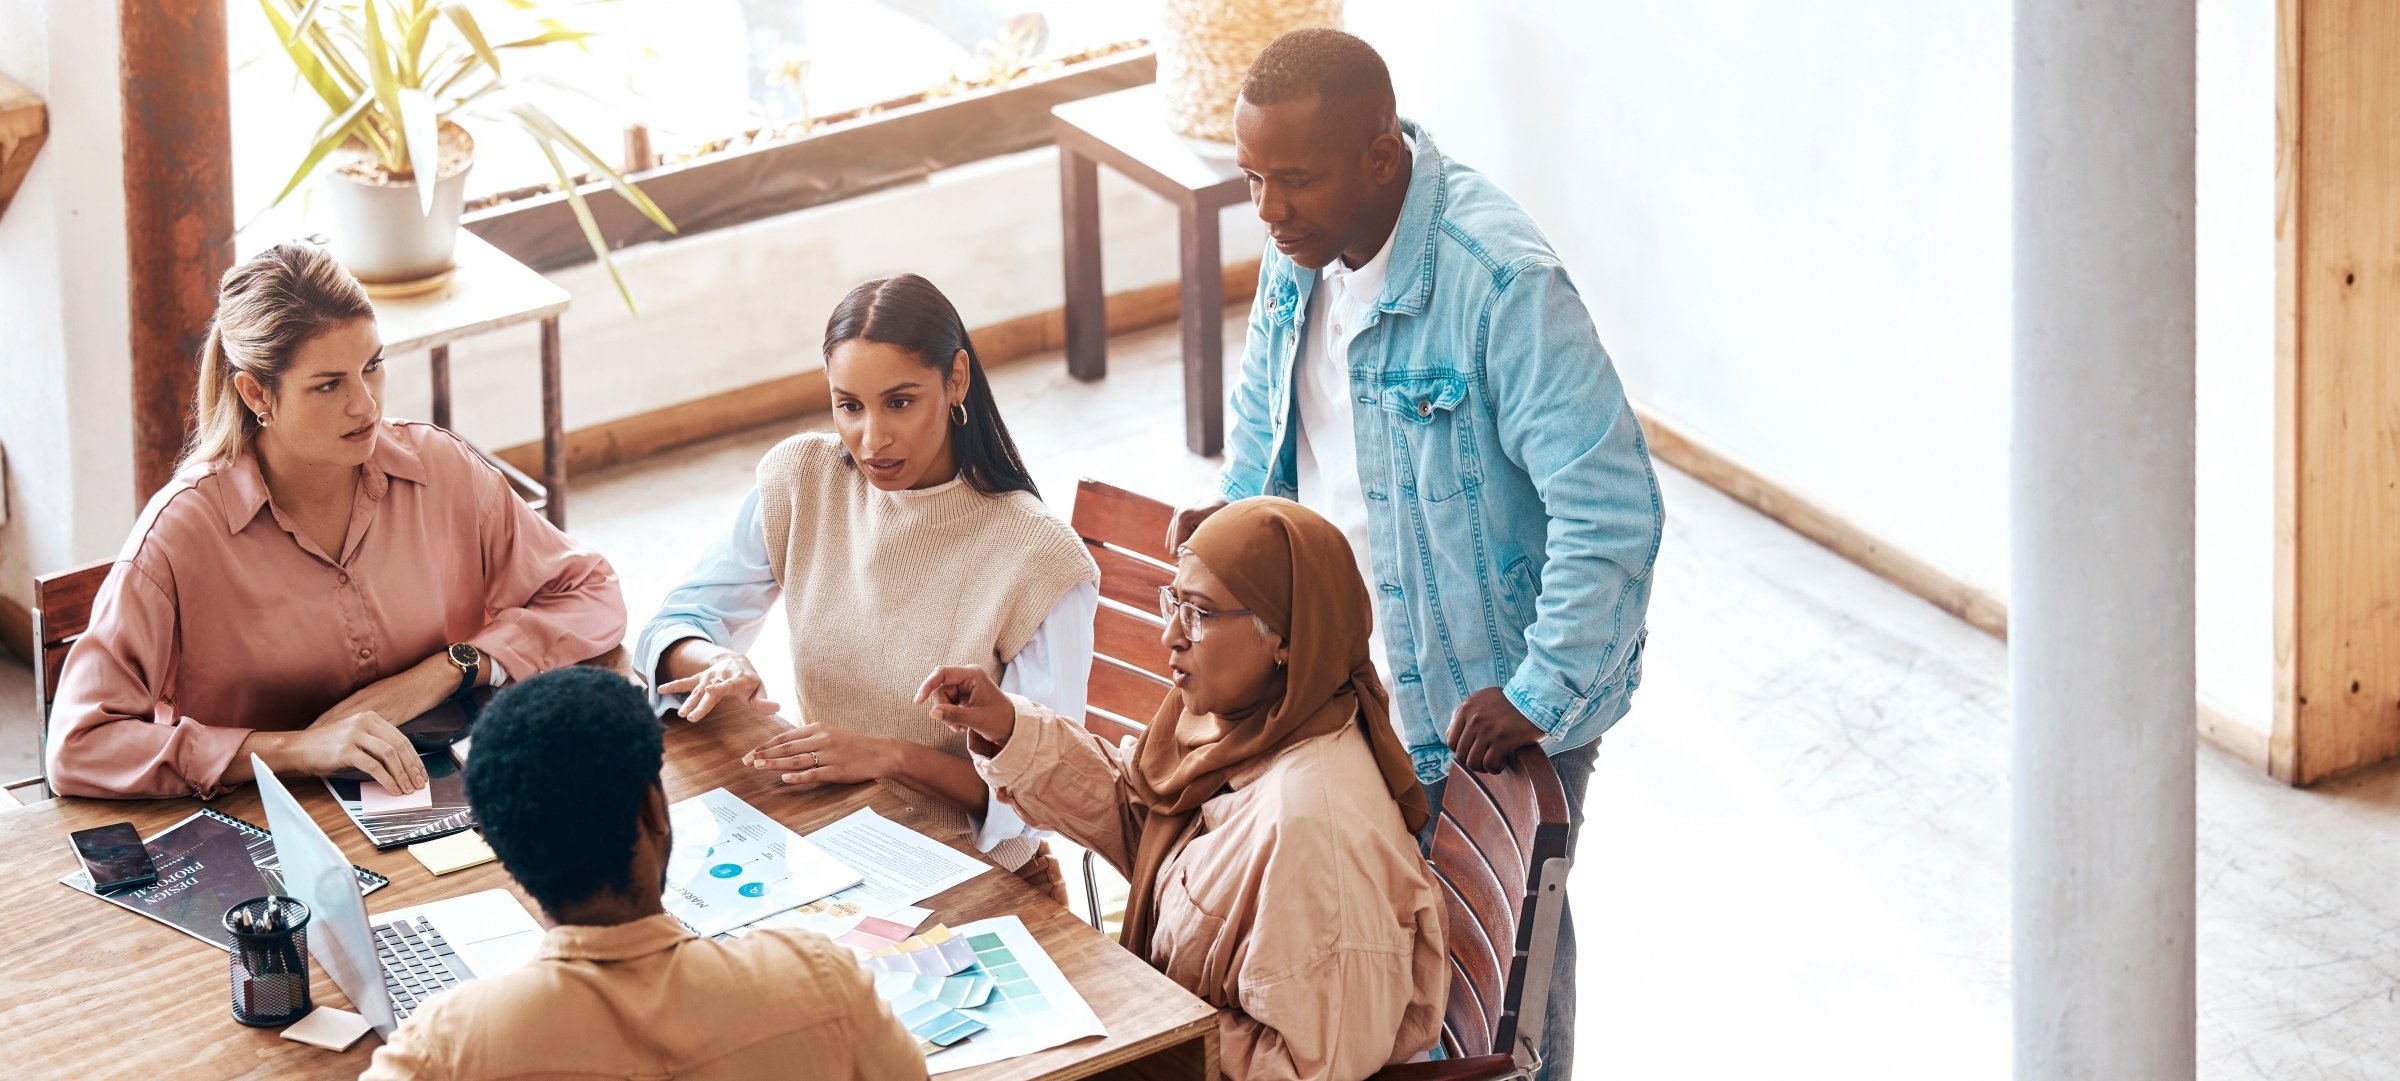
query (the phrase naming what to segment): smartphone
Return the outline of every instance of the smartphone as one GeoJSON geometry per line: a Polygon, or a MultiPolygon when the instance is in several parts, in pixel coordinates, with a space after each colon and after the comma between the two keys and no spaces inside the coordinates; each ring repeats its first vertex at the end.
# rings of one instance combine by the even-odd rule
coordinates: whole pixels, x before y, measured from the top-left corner
{"type": "Polygon", "coordinates": [[[96,891],[105,893],[153,884],[157,879],[156,868],[134,826],[129,821],[78,831],[71,834],[71,841],[96,891]]]}

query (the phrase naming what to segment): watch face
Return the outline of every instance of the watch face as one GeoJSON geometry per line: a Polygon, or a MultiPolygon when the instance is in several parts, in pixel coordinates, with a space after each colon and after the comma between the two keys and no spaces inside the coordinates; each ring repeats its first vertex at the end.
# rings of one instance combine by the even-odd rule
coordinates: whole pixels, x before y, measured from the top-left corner
{"type": "Polygon", "coordinates": [[[471,645],[459,642],[448,647],[448,653],[451,660],[462,668],[470,667],[479,664],[481,657],[479,651],[471,645]]]}

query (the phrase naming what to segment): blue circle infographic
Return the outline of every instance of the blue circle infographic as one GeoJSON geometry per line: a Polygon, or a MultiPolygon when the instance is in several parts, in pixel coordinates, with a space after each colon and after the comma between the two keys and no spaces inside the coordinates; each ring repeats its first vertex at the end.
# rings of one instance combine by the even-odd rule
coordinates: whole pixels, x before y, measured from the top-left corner
{"type": "Polygon", "coordinates": [[[713,866],[709,873],[714,877],[722,879],[732,878],[738,876],[742,869],[740,865],[731,863],[724,863],[713,866]]]}
{"type": "Polygon", "coordinates": [[[761,883],[752,882],[740,886],[737,891],[743,896],[753,898],[762,897],[766,892],[766,886],[761,883]]]}

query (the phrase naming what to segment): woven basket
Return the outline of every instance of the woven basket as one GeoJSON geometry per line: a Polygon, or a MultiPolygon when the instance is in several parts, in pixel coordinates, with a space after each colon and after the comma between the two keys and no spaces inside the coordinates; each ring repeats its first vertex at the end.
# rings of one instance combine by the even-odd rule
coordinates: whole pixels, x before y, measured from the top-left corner
{"type": "Polygon", "coordinates": [[[1164,90],[1171,127],[1181,135],[1229,143],[1234,137],[1233,117],[1240,89],[1249,67],[1266,46],[1284,33],[1306,27],[1340,27],[1342,20],[1342,0],[1164,0],[1164,33],[1157,46],[1158,82],[1164,90]]]}

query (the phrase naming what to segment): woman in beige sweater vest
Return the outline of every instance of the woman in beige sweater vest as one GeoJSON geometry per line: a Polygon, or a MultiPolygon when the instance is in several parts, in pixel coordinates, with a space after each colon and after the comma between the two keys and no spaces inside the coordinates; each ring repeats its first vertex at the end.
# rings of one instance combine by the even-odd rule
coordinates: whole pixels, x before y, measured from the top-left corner
{"type": "Polygon", "coordinates": [[[1090,668],[1098,570],[1072,530],[1043,505],[1007,431],[961,320],[951,303],[926,280],[909,274],[860,285],[836,308],[825,334],[825,357],[837,432],[797,434],[767,453],[733,527],[669,596],[636,641],[637,659],[684,718],[700,722],[725,699],[746,699],[775,712],[746,653],[780,596],[790,627],[797,727],[747,754],[746,762],[794,784],[897,781],[944,804],[993,861],[1063,897],[1063,885],[1036,832],[993,796],[968,757],[964,736],[931,719],[910,700],[927,670],[942,665],[969,664],[1064,715],[1081,716],[1090,668]]]}

